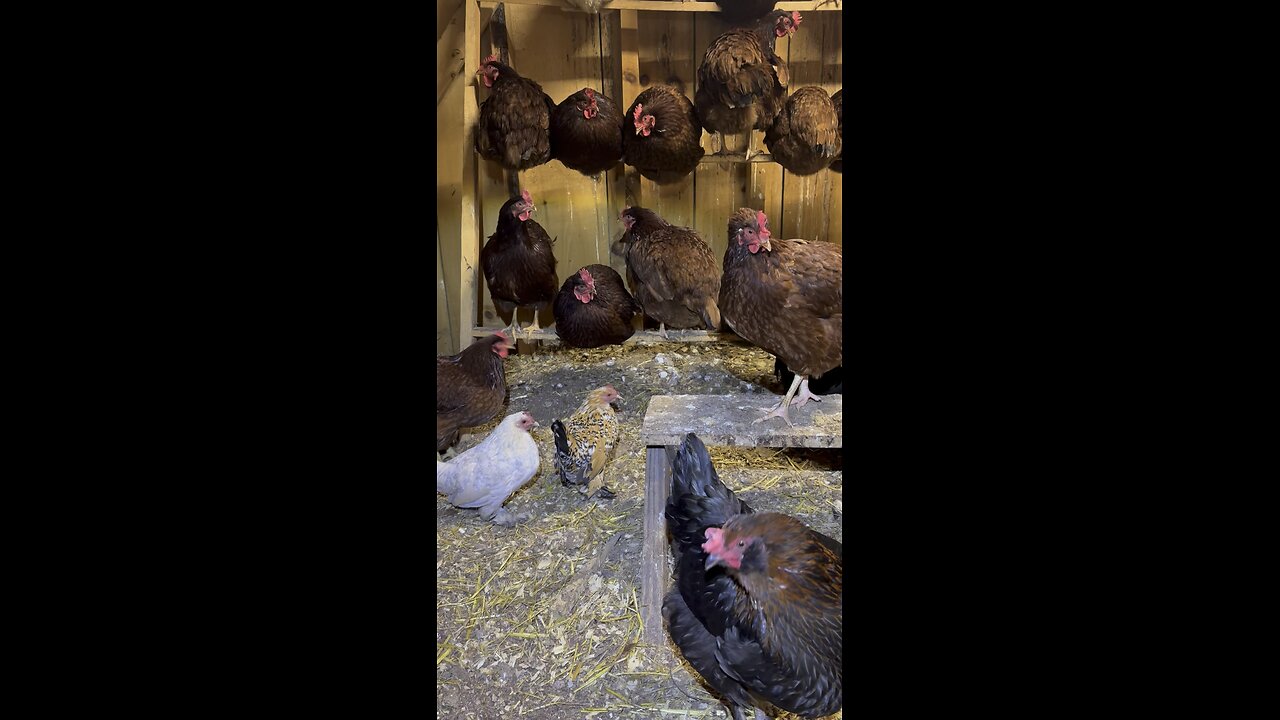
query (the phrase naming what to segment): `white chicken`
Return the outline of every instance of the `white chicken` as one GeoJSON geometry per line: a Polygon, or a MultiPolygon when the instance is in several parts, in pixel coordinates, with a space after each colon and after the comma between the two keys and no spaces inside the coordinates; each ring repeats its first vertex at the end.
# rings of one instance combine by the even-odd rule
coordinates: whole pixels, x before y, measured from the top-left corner
{"type": "Polygon", "coordinates": [[[437,461],[437,491],[446,494],[452,505],[463,508],[478,508],[482,518],[506,527],[515,526],[517,517],[501,506],[507,498],[536,475],[540,462],[538,450],[529,430],[539,425],[529,412],[520,412],[508,416],[479,444],[463,452],[447,463],[437,461]]]}

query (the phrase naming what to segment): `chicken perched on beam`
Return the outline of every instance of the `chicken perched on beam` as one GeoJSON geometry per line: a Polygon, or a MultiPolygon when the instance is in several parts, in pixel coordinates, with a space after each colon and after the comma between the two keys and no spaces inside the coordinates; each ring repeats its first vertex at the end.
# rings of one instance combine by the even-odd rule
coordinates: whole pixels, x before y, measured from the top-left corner
{"type": "Polygon", "coordinates": [[[764,212],[742,207],[728,221],[728,245],[724,258],[719,307],[723,318],[736,334],[781,359],[795,376],[783,401],[755,422],[777,416],[791,426],[787,408],[821,400],[809,391],[808,381],[842,365],[842,327],[843,311],[841,246],[830,243],[772,239],[764,212]]]}
{"type": "Polygon", "coordinates": [[[509,313],[511,317],[510,332],[518,330],[517,308],[532,307],[534,314],[532,323],[522,331],[529,335],[539,330],[537,313],[551,304],[557,296],[559,283],[556,272],[556,259],[553,248],[555,242],[541,225],[529,217],[537,208],[528,190],[522,190],[519,196],[510,198],[499,211],[496,230],[482,248],[480,259],[487,286],[496,309],[503,318],[509,313]]]}
{"type": "Polygon", "coordinates": [[[603,498],[613,497],[614,493],[603,485],[603,472],[619,439],[620,426],[612,404],[622,398],[610,384],[591,391],[582,405],[566,421],[554,420],[551,425],[556,445],[556,467],[564,485],[575,485],[588,498],[597,493],[603,498]]]}
{"type": "Polygon", "coordinates": [[[735,720],[744,720],[753,707],[758,718],[771,706],[814,719],[841,710],[842,698],[842,545],[785,514],[756,513],[721,483],[702,440],[689,433],[674,458],[671,491],[665,511],[676,562],[676,585],[663,601],[663,613],[671,637],[687,661],[720,694],[735,720]]]}

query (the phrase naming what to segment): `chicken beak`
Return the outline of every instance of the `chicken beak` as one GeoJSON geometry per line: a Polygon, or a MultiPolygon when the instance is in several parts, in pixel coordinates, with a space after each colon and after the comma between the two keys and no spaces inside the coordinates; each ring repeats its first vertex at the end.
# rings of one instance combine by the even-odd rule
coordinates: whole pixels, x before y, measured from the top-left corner
{"type": "Polygon", "coordinates": [[[713,553],[709,553],[705,565],[704,570],[709,570],[713,567],[721,563],[721,558],[713,553]]]}

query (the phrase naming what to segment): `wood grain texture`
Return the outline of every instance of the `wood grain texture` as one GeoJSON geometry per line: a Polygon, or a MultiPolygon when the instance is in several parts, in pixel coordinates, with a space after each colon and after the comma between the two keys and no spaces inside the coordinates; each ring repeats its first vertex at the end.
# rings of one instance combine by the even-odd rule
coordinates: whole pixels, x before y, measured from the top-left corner
{"type": "MultiPolygon", "coordinates": [[[[812,241],[821,240],[839,241],[831,235],[832,199],[838,195],[834,183],[840,180],[840,174],[824,170],[812,175],[800,176],[785,172],[781,216],[777,223],[766,209],[777,235],[786,238],[800,238],[812,241]]],[[[829,96],[841,87],[842,70],[838,45],[834,33],[838,31],[840,15],[806,15],[799,30],[790,40],[788,62],[791,78],[790,94],[803,87],[812,85],[823,88],[829,96]]]]}
{"type": "MultiPolygon", "coordinates": [[[[694,16],[662,12],[640,12],[639,17],[639,84],[642,90],[657,84],[673,85],[692,101],[697,56],[694,45],[694,16]]],[[[689,227],[694,224],[694,184],[695,171],[676,183],[660,185],[644,178],[640,179],[641,206],[654,210],[671,224],[689,227]]],[[[622,107],[628,107],[635,100],[634,96],[627,99],[622,107]]]]}
{"type": "Polygon", "coordinates": [[[645,507],[644,516],[644,539],[641,562],[641,595],[640,606],[643,628],[643,639],[648,644],[661,646],[666,644],[666,633],[661,612],[663,599],[669,585],[671,574],[668,563],[669,552],[667,539],[665,511],[667,500],[670,494],[671,461],[676,449],[675,445],[668,447],[648,447],[646,453],[645,507]]]}

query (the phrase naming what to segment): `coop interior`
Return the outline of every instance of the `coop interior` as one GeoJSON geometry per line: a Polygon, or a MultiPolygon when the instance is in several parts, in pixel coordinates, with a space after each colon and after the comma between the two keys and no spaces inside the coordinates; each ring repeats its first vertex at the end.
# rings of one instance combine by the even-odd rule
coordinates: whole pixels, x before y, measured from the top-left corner
{"type": "MultiPolygon", "coordinates": [[[[653,396],[727,396],[758,405],[779,402],[788,388],[775,372],[775,357],[729,330],[680,329],[660,335],[654,321],[638,314],[635,334],[622,343],[584,350],[559,341],[550,306],[537,315],[538,332],[520,332],[535,319],[527,308],[505,319],[495,306],[480,268],[480,250],[496,228],[498,211],[517,189],[528,190],[537,209],[535,219],[552,236],[560,281],[588,264],[607,265],[626,277],[626,261],[609,250],[625,230],[618,217],[625,207],[649,207],[673,225],[693,228],[720,259],[728,247],[727,219],[740,207],[765,211],[775,236],[843,245],[841,174],[827,170],[799,177],[772,161],[759,130],[751,146],[763,154],[743,161],[740,138],[727,135],[728,156],[712,156],[720,147],[711,133],[703,132],[704,159],[680,182],[657,185],[623,162],[592,178],[552,161],[517,173],[479,156],[472,143],[479,108],[490,92],[475,75],[483,58],[496,54],[522,75],[537,81],[556,104],[585,87],[596,88],[625,109],[646,87],[669,84],[694,97],[698,66],[709,43],[730,28],[713,1],[613,0],[594,13],[582,11],[575,0],[439,1],[437,23],[437,356],[454,356],[476,340],[516,323],[515,346],[503,362],[509,390],[505,407],[490,423],[463,429],[454,450],[460,454],[482,442],[511,412],[528,411],[540,424],[531,431],[541,460],[535,476],[507,499],[505,507],[522,521],[504,528],[437,495],[437,713],[439,718],[619,718],[730,717],[725,706],[664,635],[655,640],[652,602],[642,580],[647,528],[645,418],[653,396]],[[620,437],[603,477],[613,497],[586,497],[557,476],[551,422],[574,414],[591,388],[616,387],[620,437]]],[[[756,511],[786,513],[839,542],[842,538],[842,441],[814,447],[706,446],[721,480],[756,511]]],[[[804,13],[800,31],[777,42],[776,53],[788,63],[791,89],[816,85],[829,95],[843,89],[840,1],[777,2],[776,8],[804,13]]],[[[838,394],[821,397],[792,420],[828,423],[824,431],[840,438],[838,394]]],[[[797,718],[783,711],[769,717],[797,718]]]]}

